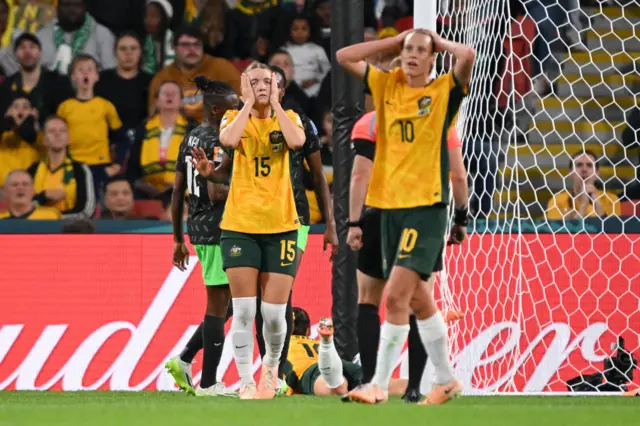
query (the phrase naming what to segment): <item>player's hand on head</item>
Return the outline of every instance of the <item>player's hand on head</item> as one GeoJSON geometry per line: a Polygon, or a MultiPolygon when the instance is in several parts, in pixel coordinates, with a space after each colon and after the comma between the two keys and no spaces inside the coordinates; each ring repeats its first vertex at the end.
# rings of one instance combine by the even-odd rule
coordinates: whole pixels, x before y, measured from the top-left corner
{"type": "Polygon", "coordinates": [[[251,85],[250,79],[247,73],[242,73],[241,78],[241,96],[242,100],[245,104],[248,103],[254,104],[255,100],[255,94],[251,85]]]}
{"type": "Polygon", "coordinates": [[[467,235],[467,231],[466,227],[454,224],[451,229],[450,235],[447,244],[450,245],[460,245],[465,240],[467,235]]]}
{"type": "Polygon", "coordinates": [[[355,251],[359,251],[362,247],[362,229],[359,227],[350,227],[348,232],[347,239],[347,243],[351,248],[351,249],[355,251]]]}
{"type": "Polygon", "coordinates": [[[328,225],[325,232],[324,236],[323,249],[326,252],[328,246],[331,246],[330,261],[333,262],[338,255],[338,251],[339,243],[336,229],[334,224],[332,225],[328,225]]]}
{"type": "Polygon", "coordinates": [[[186,267],[189,263],[189,251],[185,243],[175,243],[173,251],[173,265],[181,271],[185,271],[186,267]]]}
{"type": "Polygon", "coordinates": [[[211,163],[207,158],[206,154],[201,147],[197,147],[192,150],[192,165],[198,172],[201,176],[206,177],[210,175],[213,171],[213,167],[211,163]]]}
{"type": "Polygon", "coordinates": [[[435,53],[437,53],[442,52],[441,43],[441,38],[435,31],[431,30],[425,30],[430,36],[433,42],[434,52],[435,53]]]}
{"type": "Polygon", "coordinates": [[[280,103],[280,92],[277,83],[277,77],[274,71],[271,74],[270,103],[273,107],[274,106],[280,103]]]}
{"type": "Polygon", "coordinates": [[[395,35],[395,40],[398,44],[399,46],[402,45],[405,39],[408,35],[414,31],[414,29],[408,29],[404,31],[396,36],[395,35]]]}

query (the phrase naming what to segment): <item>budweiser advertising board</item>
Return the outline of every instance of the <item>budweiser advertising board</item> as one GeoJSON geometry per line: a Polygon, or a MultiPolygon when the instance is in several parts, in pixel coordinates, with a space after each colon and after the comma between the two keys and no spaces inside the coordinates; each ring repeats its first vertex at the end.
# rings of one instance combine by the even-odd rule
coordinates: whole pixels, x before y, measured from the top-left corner
{"type": "MultiPolygon", "coordinates": [[[[163,370],[164,360],[180,351],[201,319],[206,304],[197,257],[192,257],[187,272],[181,273],[170,264],[172,240],[170,235],[112,235],[90,236],[59,235],[5,236],[0,247],[0,389],[27,390],[174,390],[170,379],[163,370]]],[[[523,392],[566,391],[565,380],[601,369],[604,358],[612,354],[611,345],[619,335],[625,338],[627,348],[638,352],[640,288],[640,238],[635,235],[502,235],[472,236],[463,248],[449,249],[447,298],[467,314],[451,331],[457,375],[469,392],[516,391],[523,392]]],[[[294,305],[306,308],[314,323],[331,312],[330,265],[322,250],[321,235],[312,235],[294,290],[294,305]]],[[[230,346],[226,343],[219,374],[230,387],[237,383],[237,372],[232,363],[230,346]]],[[[201,363],[194,364],[194,374],[198,379],[201,363]]],[[[257,351],[254,365],[257,373],[260,366],[257,351]]],[[[401,366],[394,374],[403,374],[401,366]]]]}

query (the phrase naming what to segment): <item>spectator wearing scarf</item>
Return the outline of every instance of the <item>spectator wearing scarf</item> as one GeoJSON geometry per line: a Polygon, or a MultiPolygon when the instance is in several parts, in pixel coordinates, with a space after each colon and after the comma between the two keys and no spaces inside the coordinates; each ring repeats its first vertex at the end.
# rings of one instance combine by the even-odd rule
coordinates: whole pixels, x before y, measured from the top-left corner
{"type": "Polygon", "coordinates": [[[114,36],[107,28],[97,23],[86,11],[85,0],[60,0],[57,10],[57,18],[38,32],[38,37],[42,44],[42,64],[48,68],[66,75],[73,59],[79,54],[86,54],[94,57],[102,69],[115,67],[116,63],[113,49],[114,41],[114,36]]]}

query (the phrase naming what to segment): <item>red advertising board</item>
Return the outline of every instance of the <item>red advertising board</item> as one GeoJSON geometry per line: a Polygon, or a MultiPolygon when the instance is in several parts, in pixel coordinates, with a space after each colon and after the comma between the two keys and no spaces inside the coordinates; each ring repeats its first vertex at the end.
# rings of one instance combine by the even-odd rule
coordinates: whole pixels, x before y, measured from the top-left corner
{"type": "MultiPolygon", "coordinates": [[[[202,318],[205,306],[205,292],[201,283],[201,269],[194,255],[186,273],[170,267],[172,240],[170,235],[120,235],[84,236],[66,235],[0,236],[0,389],[76,390],[83,389],[138,390],[173,390],[170,378],[162,371],[165,360],[179,351],[202,318]]],[[[441,297],[467,314],[451,331],[457,374],[469,391],[566,391],[565,381],[582,372],[587,374],[602,368],[602,360],[612,353],[610,346],[619,335],[625,337],[627,347],[637,351],[640,326],[640,236],[586,235],[516,235],[472,236],[463,248],[452,249],[449,256],[447,286],[441,297]]],[[[322,251],[321,235],[312,235],[294,290],[294,305],[305,307],[314,322],[331,312],[330,263],[322,251]]],[[[228,386],[236,384],[237,374],[231,358],[231,348],[226,344],[219,372],[228,386]]],[[[201,363],[193,365],[197,380],[201,363]]],[[[259,368],[257,352],[254,367],[259,368]]]]}

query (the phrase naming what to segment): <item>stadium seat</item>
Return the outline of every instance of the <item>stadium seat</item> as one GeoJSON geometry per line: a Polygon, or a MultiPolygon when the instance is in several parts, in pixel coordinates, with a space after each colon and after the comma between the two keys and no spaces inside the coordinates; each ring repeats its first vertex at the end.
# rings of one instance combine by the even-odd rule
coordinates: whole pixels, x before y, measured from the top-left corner
{"type": "Polygon", "coordinates": [[[3,211],[7,209],[7,205],[1,201],[0,202],[0,211],[3,211]]]}
{"type": "Polygon", "coordinates": [[[395,22],[395,27],[398,32],[401,33],[406,30],[414,28],[413,23],[413,16],[408,16],[400,18],[395,22]]]}
{"type": "Polygon", "coordinates": [[[134,215],[137,217],[154,217],[159,219],[164,216],[164,210],[161,201],[157,200],[139,200],[135,202],[134,209],[134,215]]]}
{"type": "Polygon", "coordinates": [[[621,202],[621,216],[631,216],[640,215],[640,201],[625,201],[621,202]]]}

